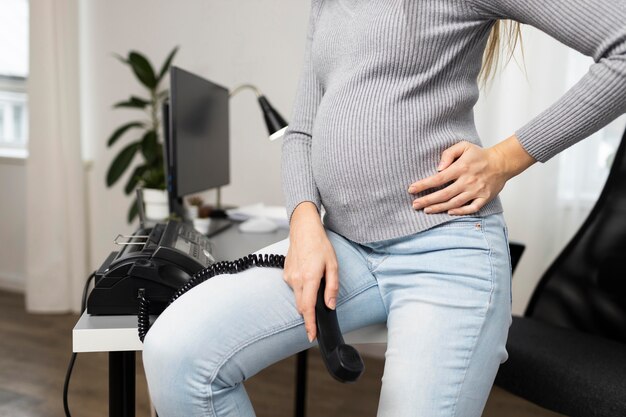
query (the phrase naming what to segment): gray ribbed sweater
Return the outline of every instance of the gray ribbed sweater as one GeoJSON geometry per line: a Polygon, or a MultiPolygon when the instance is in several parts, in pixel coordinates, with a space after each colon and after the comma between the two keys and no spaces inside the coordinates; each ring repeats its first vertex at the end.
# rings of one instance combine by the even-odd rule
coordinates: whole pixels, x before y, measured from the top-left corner
{"type": "MultiPolygon", "coordinates": [[[[298,203],[309,201],[325,208],[324,225],[359,244],[409,235],[457,217],[446,213],[428,214],[412,208],[412,200],[435,189],[414,196],[406,191],[411,183],[434,174],[443,150],[463,139],[481,146],[473,118],[473,107],[478,98],[477,76],[489,32],[496,18],[508,18],[534,26],[595,60],[588,73],[556,103],[515,132],[525,150],[538,161],[543,162],[607,124],[626,110],[626,0],[312,0],[304,63],[289,126],[283,139],[281,168],[283,189],[289,220],[298,203]]],[[[497,196],[476,213],[481,216],[503,211],[497,196]]]]}

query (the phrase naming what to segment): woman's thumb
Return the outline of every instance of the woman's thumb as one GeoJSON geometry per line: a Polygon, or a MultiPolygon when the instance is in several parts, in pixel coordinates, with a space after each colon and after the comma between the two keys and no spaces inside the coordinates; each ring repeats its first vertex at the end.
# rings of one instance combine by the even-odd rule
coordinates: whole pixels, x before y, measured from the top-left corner
{"type": "Polygon", "coordinates": [[[446,168],[454,162],[458,157],[462,155],[466,147],[466,143],[463,141],[457,143],[443,151],[440,162],[437,168],[437,171],[441,171],[446,168]]]}

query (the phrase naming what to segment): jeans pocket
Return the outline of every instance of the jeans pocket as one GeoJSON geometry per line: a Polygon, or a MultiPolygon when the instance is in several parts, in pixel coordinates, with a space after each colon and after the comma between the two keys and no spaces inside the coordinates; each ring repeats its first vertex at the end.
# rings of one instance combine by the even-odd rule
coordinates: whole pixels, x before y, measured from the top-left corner
{"type": "Polygon", "coordinates": [[[431,229],[442,228],[462,228],[471,229],[473,228],[479,230],[483,227],[483,217],[470,215],[464,215],[466,216],[461,216],[446,221],[431,228],[431,229]]]}

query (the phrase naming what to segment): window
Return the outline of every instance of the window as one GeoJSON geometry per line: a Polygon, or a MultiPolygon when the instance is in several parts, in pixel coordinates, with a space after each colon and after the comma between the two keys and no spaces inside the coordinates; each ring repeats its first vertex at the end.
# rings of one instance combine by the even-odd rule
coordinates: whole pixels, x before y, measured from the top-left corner
{"type": "MultiPolygon", "coordinates": [[[[626,116],[621,116],[609,125],[587,138],[574,145],[562,153],[559,164],[559,179],[558,196],[560,201],[565,207],[572,206],[578,206],[586,210],[590,210],[600,194],[608,176],[613,160],[616,151],[626,127],[626,116]]],[[[567,85],[572,87],[587,71],[594,60],[570,49],[568,60],[567,85]]]]}
{"type": "Polygon", "coordinates": [[[27,155],[28,119],[26,84],[28,73],[28,0],[1,0],[0,5],[0,156],[24,157],[27,155]]]}

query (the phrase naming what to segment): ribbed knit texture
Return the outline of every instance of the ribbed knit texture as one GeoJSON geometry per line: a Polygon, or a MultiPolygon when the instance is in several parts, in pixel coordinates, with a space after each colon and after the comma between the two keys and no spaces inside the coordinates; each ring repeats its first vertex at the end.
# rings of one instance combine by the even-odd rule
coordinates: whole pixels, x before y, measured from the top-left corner
{"type": "MultiPolygon", "coordinates": [[[[579,82],[552,106],[515,132],[525,150],[538,161],[543,162],[604,126],[626,111],[626,2],[621,0],[320,0],[312,0],[303,71],[299,82],[290,124],[282,141],[282,183],[289,220],[297,204],[307,200],[325,208],[324,224],[332,230],[358,243],[386,240],[415,233],[457,217],[444,213],[428,214],[412,208],[412,200],[437,190],[435,188],[414,196],[406,191],[411,183],[435,174],[443,150],[464,139],[482,147],[474,124],[473,109],[479,94],[477,80],[488,35],[495,19],[508,18],[532,25],[585,54],[593,57],[596,62],[579,82]]],[[[497,196],[473,215],[483,216],[503,211],[497,196]]]]}

